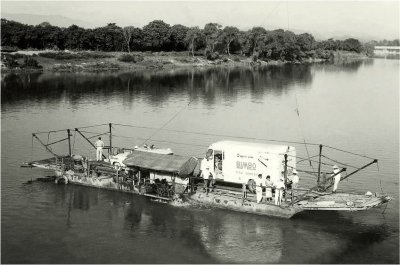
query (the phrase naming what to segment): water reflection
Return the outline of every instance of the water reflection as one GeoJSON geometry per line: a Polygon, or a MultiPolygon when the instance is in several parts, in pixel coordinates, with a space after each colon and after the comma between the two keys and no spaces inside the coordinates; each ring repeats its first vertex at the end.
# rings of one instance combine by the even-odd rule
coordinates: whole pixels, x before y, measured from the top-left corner
{"type": "Polygon", "coordinates": [[[256,98],[268,93],[279,95],[285,92],[292,85],[296,83],[306,84],[312,82],[311,65],[286,65],[284,66],[274,66],[255,69],[249,68],[219,68],[198,70],[198,69],[170,71],[135,73],[81,74],[52,74],[46,73],[6,74],[2,80],[2,106],[3,110],[17,102],[22,103],[26,101],[38,101],[50,103],[56,103],[66,99],[73,106],[84,100],[90,100],[95,96],[96,100],[106,102],[112,98],[122,99],[123,104],[131,103],[139,97],[143,97],[150,105],[157,105],[180,94],[188,94],[191,100],[204,100],[209,105],[215,104],[216,97],[222,97],[235,100],[238,96],[239,91],[248,88],[252,97],[256,98]]]}

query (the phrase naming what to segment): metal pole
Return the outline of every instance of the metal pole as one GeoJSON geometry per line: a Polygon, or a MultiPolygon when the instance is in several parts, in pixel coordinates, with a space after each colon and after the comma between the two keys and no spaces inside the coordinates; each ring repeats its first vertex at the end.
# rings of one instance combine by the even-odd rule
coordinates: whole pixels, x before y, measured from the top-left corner
{"type": "Polygon", "coordinates": [[[323,147],[321,143],[319,146],[319,158],[318,173],[317,183],[319,186],[320,182],[321,166],[321,161],[322,151],[322,147],[323,147]]]}
{"type": "Polygon", "coordinates": [[[70,138],[71,134],[70,133],[70,129],[67,129],[68,136],[68,140],[69,154],[70,158],[72,154],[71,151],[71,143],[70,138]]]}
{"type": "Polygon", "coordinates": [[[285,161],[284,170],[284,177],[285,193],[285,201],[286,203],[287,187],[287,168],[288,158],[287,160],[288,155],[286,153],[284,156],[285,161]]]}
{"type": "Polygon", "coordinates": [[[109,123],[109,143],[110,141],[109,155],[111,154],[111,155],[113,154],[112,149],[112,123],[109,123]]]}

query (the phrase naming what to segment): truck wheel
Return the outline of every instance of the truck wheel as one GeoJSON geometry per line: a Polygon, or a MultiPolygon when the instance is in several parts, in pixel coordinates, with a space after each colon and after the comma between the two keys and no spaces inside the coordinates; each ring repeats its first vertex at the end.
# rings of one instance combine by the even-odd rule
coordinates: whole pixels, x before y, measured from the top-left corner
{"type": "Polygon", "coordinates": [[[255,193],[256,193],[256,184],[254,180],[252,179],[251,178],[248,182],[248,188],[250,192],[255,193]]]}

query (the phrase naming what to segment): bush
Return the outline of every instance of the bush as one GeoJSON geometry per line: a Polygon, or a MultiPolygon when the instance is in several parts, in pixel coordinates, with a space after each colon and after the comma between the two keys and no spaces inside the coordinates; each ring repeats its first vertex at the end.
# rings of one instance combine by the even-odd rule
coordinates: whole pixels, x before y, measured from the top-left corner
{"type": "Polygon", "coordinates": [[[258,52],[254,52],[251,57],[251,58],[253,62],[257,62],[257,61],[259,57],[259,53],[258,52]]]}
{"type": "Polygon", "coordinates": [[[14,56],[9,54],[3,54],[2,56],[2,60],[4,63],[6,67],[11,68],[19,67],[19,65],[14,56]]]}
{"type": "Polygon", "coordinates": [[[140,62],[144,60],[144,57],[142,55],[126,54],[121,54],[123,55],[119,56],[118,60],[124,62],[130,62],[135,63],[140,62]]]}
{"type": "Polygon", "coordinates": [[[104,53],[92,52],[80,52],[76,53],[64,52],[45,52],[40,54],[41,57],[49,58],[59,60],[64,60],[83,59],[91,59],[108,58],[113,56],[104,53]]]}
{"type": "Polygon", "coordinates": [[[240,62],[240,58],[238,56],[234,56],[233,59],[233,61],[238,62],[240,62]]]}
{"type": "Polygon", "coordinates": [[[23,66],[22,64],[21,68],[31,68],[38,69],[42,68],[41,64],[40,66],[37,60],[29,56],[25,56],[23,66]]]}
{"type": "Polygon", "coordinates": [[[207,59],[212,61],[216,60],[220,58],[220,56],[218,52],[212,52],[208,50],[206,50],[205,53],[207,59]]]}

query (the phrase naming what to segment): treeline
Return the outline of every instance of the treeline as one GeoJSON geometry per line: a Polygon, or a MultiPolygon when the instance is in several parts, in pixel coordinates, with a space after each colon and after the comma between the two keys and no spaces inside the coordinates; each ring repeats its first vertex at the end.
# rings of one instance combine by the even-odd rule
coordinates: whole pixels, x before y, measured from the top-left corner
{"type": "Polygon", "coordinates": [[[111,52],[112,51],[187,51],[194,56],[196,54],[204,54],[211,59],[220,54],[239,54],[267,60],[282,60],[291,61],[317,57],[320,58],[329,57],[330,53],[326,51],[339,50],[363,52],[363,45],[356,39],[316,41],[312,35],[308,33],[298,34],[280,29],[274,30],[267,30],[262,27],[254,27],[250,30],[242,31],[235,27],[229,26],[223,27],[216,23],[207,23],[203,29],[196,27],[187,27],[179,24],[171,26],[160,20],[155,20],[141,28],[130,26],[121,28],[113,22],[105,26],[92,29],[86,29],[75,25],[65,28],[54,26],[46,22],[36,25],[28,25],[13,21],[1,19],[1,47],[7,46],[16,47],[20,49],[28,49],[87,50],[111,52]]]}

